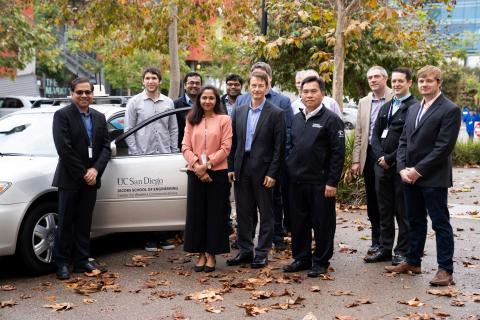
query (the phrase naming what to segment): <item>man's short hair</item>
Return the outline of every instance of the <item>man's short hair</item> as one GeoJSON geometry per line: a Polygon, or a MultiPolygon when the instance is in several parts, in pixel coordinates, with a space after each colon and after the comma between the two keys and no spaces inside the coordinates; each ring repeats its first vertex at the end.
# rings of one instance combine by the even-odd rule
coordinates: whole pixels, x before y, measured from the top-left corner
{"type": "Polygon", "coordinates": [[[142,82],[144,79],[146,74],[148,73],[155,74],[161,82],[162,79],[161,72],[159,68],[153,67],[146,67],[143,72],[142,75],[142,82]]]}
{"type": "Polygon", "coordinates": [[[184,77],[183,81],[185,85],[185,83],[187,83],[189,77],[199,77],[200,79],[201,84],[203,84],[203,79],[201,75],[197,72],[188,72],[184,77]]]}
{"type": "Polygon", "coordinates": [[[254,77],[259,78],[265,82],[267,87],[269,86],[269,80],[266,72],[260,71],[256,70],[258,71],[252,71],[249,76],[248,80],[248,84],[250,84],[252,78],[254,77]]]}
{"type": "Polygon", "coordinates": [[[243,80],[241,76],[237,74],[231,74],[227,76],[226,79],[225,83],[227,83],[229,81],[238,81],[242,86],[243,84],[243,80]]]}
{"type": "Polygon", "coordinates": [[[309,76],[314,76],[319,77],[319,75],[317,71],[313,69],[306,69],[308,70],[304,70],[304,74],[305,74],[309,76]]]}
{"type": "Polygon", "coordinates": [[[266,72],[269,77],[272,77],[272,70],[270,65],[264,62],[260,62],[262,61],[258,62],[253,65],[252,66],[250,70],[252,72],[256,69],[261,69],[266,72]]]}
{"type": "Polygon", "coordinates": [[[388,74],[385,68],[384,68],[380,66],[374,66],[370,68],[369,68],[367,72],[367,77],[369,72],[370,73],[372,71],[376,70],[380,72],[385,78],[388,78],[388,74]]]}
{"type": "Polygon", "coordinates": [[[441,69],[435,66],[429,65],[422,67],[421,69],[417,71],[417,79],[422,78],[424,78],[430,75],[433,75],[436,80],[441,82],[443,78],[442,72],[441,69]]]}
{"type": "Polygon", "coordinates": [[[405,75],[407,81],[413,80],[412,79],[412,70],[410,68],[404,67],[399,67],[394,70],[393,70],[392,74],[395,73],[401,73],[405,75]]]}
{"type": "Polygon", "coordinates": [[[325,92],[325,83],[323,79],[319,77],[315,76],[309,76],[304,79],[301,84],[301,90],[303,90],[303,88],[304,84],[312,82],[317,82],[321,91],[324,92],[325,92]]]}
{"type": "Polygon", "coordinates": [[[94,90],[94,86],[93,84],[88,78],[84,77],[77,77],[71,82],[70,86],[71,92],[74,92],[77,85],[81,83],[89,83],[92,93],[94,90]]]}

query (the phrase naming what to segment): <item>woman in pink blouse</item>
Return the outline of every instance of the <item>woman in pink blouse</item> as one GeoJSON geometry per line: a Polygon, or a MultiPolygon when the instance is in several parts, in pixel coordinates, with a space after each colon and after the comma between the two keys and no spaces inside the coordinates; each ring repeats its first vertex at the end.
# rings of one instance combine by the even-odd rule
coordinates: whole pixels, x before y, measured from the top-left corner
{"type": "Polygon", "coordinates": [[[232,126],[230,117],[224,114],[221,104],[220,97],[216,88],[212,86],[206,86],[201,89],[194,106],[188,114],[182,146],[183,154],[188,163],[187,211],[184,245],[184,251],[200,254],[199,259],[193,270],[200,271],[211,272],[215,270],[215,255],[229,252],[228,223],[228,217],[225,215],[229,191],[227,158],[230,152],[232,141],[232,126]]]}

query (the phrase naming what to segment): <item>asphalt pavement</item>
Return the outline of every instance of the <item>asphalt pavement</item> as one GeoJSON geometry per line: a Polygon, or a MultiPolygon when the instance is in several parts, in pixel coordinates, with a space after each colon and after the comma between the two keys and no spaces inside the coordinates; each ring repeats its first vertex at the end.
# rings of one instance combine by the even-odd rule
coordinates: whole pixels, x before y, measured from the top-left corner
{"type": "Polygon", "coordinates": [[[444,288],[430,287],[428,282],[436,272],[435,234],[429,229],[421,275],[386,274],[383,267],[389,263],[365,264],[362,259],[370,243],[369,238],[370,231],[365,211],[353,208],[338,210],[335,252],[331,262],[332,269],[327,277],[312,279],[306,277],[306,271],[287,275],[280,270],[282,266],[291,262],[289,251],[272,253],[268,269],[258,270],[226,266],[225,261],[228,256],[217,256],[217,271],[210,274],[192,272],[195,257],[185,254],[179,245],[175,250],[159,252],[155,255],[142,250],[144,234],[117,234],[95,240],[92,245],[95,257],[109,266],[110,273],[102,277],[81,275],[69,283],[55,279],[54,274],[33,277],[24,272],[13,257],[0,258],[0,319],[242,319],[251,315],[261,319],[480,319],[480,193],[480,169],[454,169],[454,187],[449,190],[449,201],[455,237],[455,286],[444,288]]]}

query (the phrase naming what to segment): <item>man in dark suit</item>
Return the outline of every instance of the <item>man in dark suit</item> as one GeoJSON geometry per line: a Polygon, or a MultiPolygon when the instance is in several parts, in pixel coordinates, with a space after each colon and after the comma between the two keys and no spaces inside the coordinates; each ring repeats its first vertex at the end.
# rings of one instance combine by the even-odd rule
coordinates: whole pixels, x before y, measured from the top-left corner
{"type": "Polygon", "coordinates": [[[396,157],[399,140],[402,133],[408,108],[417,102],[416,98],[409,92],[412,84],[412,71],[407,68],[398,68],[392,72],[391,81],[394,97],[382,106],[378,114],[372,135],[371,145],[376,161],[374,166],[375,178],[375,187],[379,212],[380,224],[380,230],[379,249],[363,259],[367,263],[372,263],[384,261],[391,261],[393,266],[405,261],[405,257],[408,247],[408,222],[405,212],[403,190],[403,184],[399,175],[396,171],[396,157]],[[398,236],[393,258],[392,253],[395,237],[395,219],[398,225],[398,236]]]}
{"type": "Polygon", "coordinates": [[[400,141],[397,153],[397,169],[404,183],[404,191],[407,217],[409,222],[409,239],[410,243],[405,262],[398,265],[384,267],[390,272],[411,273],[421,273],[421,263],[427,232],[427,213],[432,221],[432,227],[436,234],[436,241],[438,270],[434,278],[430,281],[430,285],[453,285],[453,267],[454,239],[447,203],[448,188],[452,186],[452,162],[451,155],[457,140],[461,123],[461,109],[440,92],[442,81],[442,72],[438,67],[426,66],[417,71],[418,87],[423,97],[423,101],[410,107],[400,141]]]}
{"type": "MultiPolygon", "coordinates": [[[[90,248],[90,233],[92,218],[92,214],[96,200],[97,189],[100,188],[100,179],[110,158],[111,153],[105,116],[101,113],[88,107],[93,99],[93,86],[87,78],[78,78],[72,81],[71,88],[72,104],[55,112],[53,122],[53,138],[59,159],[52,185],[58,187],[59,201],[59,218],[55,246],[55,260],[57,267],[57,278],[66,279],[70,278],[69,265],[73,259],[75,273],[90,272],[99,267],[89,262],[90,248]]],[[[103,273],[108,270],[102,268],[103,273]]]]}
{"type": "Polygon", "coordinates": [[[284,154],[285,120],[282,110],[269,103],[265,98],[269,83],[266,73],[261,71],[253,71],[250,76],[248,82],[252,98],[249,104],[238,107],[234,113],[232,120],[233,134],[232,150],[229,157],[229,180],[235,183],[235,193],[237,212],[238,236],[238,244],[240,251],[236,257],[227,261],[228,265],[232,266],[250,262],[252,268],[261,268],[266,266],[268,262],[268,253],[272,246],[274,227],[273,198],[273,188],[277,182],[279,171],[284,154]],[[254,218],[257,214],[257,207],[260,212],[260,227],[258,243],[255,249],[255,258],[253,254],[254,246],[252,236],[254,229],[254,218]]]}
{"type": "MultiPolygon", "coordinates": [[[[183,80],[183,84],[185,89],[184,94],[174,101],[174,108],[176,109],[188,107],[192,107],[195,103],[203,81],[202,77],[199,73],[195,72],[190,72],[185,75],[183,80]]],[[[177,113],[178,135],[178,147],[181,151],[182,146],[182,142],[184,134],[184,130],[186,125],[186,118],[184,113],[177,113]]]]}

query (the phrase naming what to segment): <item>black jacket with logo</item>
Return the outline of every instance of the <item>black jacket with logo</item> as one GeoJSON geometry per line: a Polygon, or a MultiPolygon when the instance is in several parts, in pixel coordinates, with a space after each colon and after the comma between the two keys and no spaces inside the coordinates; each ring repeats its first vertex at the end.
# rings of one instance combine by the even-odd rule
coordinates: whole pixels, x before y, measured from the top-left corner
{"type": "Polygon", "coordinates": [[[388,119],[392,102],[392,100],[387,101],[380,109],[376,120],[372,135],[371,145],[376,158],[377,159],[383,156],[387,164],[391,167],[396,161],[396,156],[399,143],[399,140],[403,130],[407,113],[409,107],[417,102],[417,101],[413,95],[403,101],[396,113],[392,115],[388,129],[388,134],[385,139],[381,137],[383,132],[388,127],[388,119]]]}
{"type": "Polygon", "coordinates": [[[292,140],[292,147],[286,159],[287,172],[291,183],[325,184],[336,188],[341,176],[344,162],[345,150],[345,138],[343,121],[333,112],[323,106],[318,113],[307,120],[303,112],[296,113],[293,121],[291,134],[292,140]]]}

